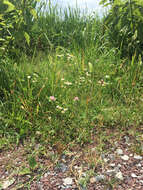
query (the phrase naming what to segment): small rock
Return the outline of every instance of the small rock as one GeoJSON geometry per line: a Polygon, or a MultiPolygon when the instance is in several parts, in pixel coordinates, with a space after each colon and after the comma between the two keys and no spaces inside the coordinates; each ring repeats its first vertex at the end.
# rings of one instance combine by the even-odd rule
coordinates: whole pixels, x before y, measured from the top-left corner
{"type": "MultiPolygon", "coordinates": [[[[82,175],[82,177],[86,177],[87,175],[87,174],[83,172],[82,175]]],[[[80,171],[80,173],[81,173],[81,172],[80,171]]]]}
{"type": "Polygon", "coordinates": [[[107,175],[111,176],[115,174],[115,170],[107,170],[106,173],[107,175]]]}
{"type": "Polygon", "coordinates": [[[61,158],[62,160],[66,160],[66,155],[64,153],[61,158]]]}
{"type": "Polygon", "coordinates": [[[101,156],[102,159],[105,159],[105,154],[102,153],[101,156]]]}
{"type": "Polygon", "coordinates": [[[68,166],[63,163],[60,163],[56,169],[62,172],[64,172],[68,170],[68,166]]]}
{"type": "Polygon", "coordinates": [[[91,152],[96,152],[96,148],[94,146],[91,150],[91,152]]]}
{"type": "Polygon", "coordinates": [[[134,155],[132,154],[128,155],[131,157],[134,155]]]}
{"type": "Polygon", "coordinates": [[[135,178],[139,177],[135,174],[133,173],[132,172],[131,177],[135,178]]]}
{"type": "Polygon", "coordinates": [[[143,185],[143,180],[141,180],[140,181],[143,185]]]}
{"type": "Polygon", "coordinates": [[[14,177],[13,179],[9,179],[3,182],[1,186],[2,186],[2,189],[6,189],[10,186],[15,182],[15,181],[14,177]]]}
{"type": "Polygon", "coordinates": [[[72,185],[73,181],[73,179],[69,177],[68,177],[64,179],[63,178],[63,182],[65,186],[68,185],[72,185]]]}
{"type": "Polygon", "coordinates": [[[119,172],[114,176],[118,179],[121,180],[123,180],[124,179],[121,171],[119,172]]]}
{"type": "Polygon", "coordinates": [[[42,177],[47,178],[48,176],[48,174],[46,173],[41,177],[44,178],[42,177]]]}
{"type": "Polygon", "coordinates": [[[136,177],[138,177],[138,179],[143,179],[143,175],[141,175],[136,177]]]}
{"type": "Polygon", "coordinates": [[[118,142],[117,141],[114,143],[116,147],[117,145],[118,147],[118,142]]]}
{"type": "Polygon", "coordinates": [[[79,170],[83,169],[81,168],[83,167],[80,167],[76,165],[75,164],[74,169],[79,170]]]}
{"type": "Polygon", "coordinates": [[[105,158],[103,159],[106,164],[109,160],[110,159],[105,158]]]}
{"type": "Polygon", "coordinates": [[[130,137],[126,136],[124,137],[127,144],[128,144],[130,139],[128,138],[130,137]]]}
{"type": "Polygon", "coordinates": [[[140,167],[142,166],[142,165],[140,163],[135,166],[140,167]]]}
{"type": "Polygon", "coordinates": [[[109,154],[108,156],[110,160],[113,160],[111,161],[115,160],[115,158],[114,154],[109,154]]]}
{"type": "Polygon", "coordinates": [[[136,155],[134,155],[134,159],[141,160],[142,160],[142,156],[136,155]]]}
{"type": "Polygon", "coordinates": [[[58,189],[63,189],[61,190],[67,189],[67,185],[66,188],[64,185],[60,185],[59,184],[58,189]]]}
{"type": "Polygon", "coordinates": [[[128,161],[129,159],[130,158],[126,155],[122,156],[121,155],[121,159],[125,160],[123,161],[128,161]]]}
{"type": "Polygon", "coordinates": [[[43,187],[41,183],[39,182],[38,181],[37,186],[38,190],[43,190],[43,187]]]}
{"type": "Polygon", "coordinates": [[[118,169],[121,167],[118,166],[114,168],[115,173],[117,173],[121,170],[118,169]]]}
{"type": "Polygon", "coordinates": [[[121,168],[122,167],[121,164],[116,165],[119,167],[117,168],[121,168]]]}
{"type": "Polygon", "coordinates": [[[118,155],[122,155],[123,154],[123,150],[121,149],[117,149],[116,152],[118,155]]]}
{"type": "Polygon", "coordinates": [[[95,177],[91,177],[93,178],[90,178],[90,183],[92,183],[92,184],[96,182],[96,181],[95,177]]]}
{"type": "Polygon", "coordinates": [[[111,167],[115,167],[115,163],[111,163],[110,165],[111,167]]]}
{"type": "Polygon", "coordinates": [[[97,175],[95,178],[96,183],[97,182],[104,181],[106,179],[104,175],[97,175]]]}

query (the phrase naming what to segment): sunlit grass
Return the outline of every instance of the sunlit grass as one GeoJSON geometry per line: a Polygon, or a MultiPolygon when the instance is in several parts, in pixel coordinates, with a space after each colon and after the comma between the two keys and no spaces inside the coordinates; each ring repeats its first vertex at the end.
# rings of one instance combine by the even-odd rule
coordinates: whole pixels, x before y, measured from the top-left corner
{"type": "Polygon", "coordinates": [[[143,78],[142,63],[135,63],[134,59],[130,61],[126,59],[122,60],[120,57],[120,51],[109,45],[108,34],[102,32],[103,21],[97,17],[79,17],[78,12],[70,10],[69,14],[65,11],[61,19],[59,14],[53,8],[50,13],[46,12],[46,17],[43,13],[39,13],[39,17],[34,29],[35,33],[32,34],[33,43],[36,43],[35,48],[30,51],[30,57],[23,53],[18,60],[13,60],[6,57],[0,66],[0,83],[1,81],[0,94],[1,99],[0,104],[0,134],[1,138],[0,147],[2,147],[9,142],[20,142],[28,138],[34,138],[37,142],[41,142],[45,144],[50,143],[54,144],[57,142],[67,143],[74,142],[82,144],[91,140],[95,131],[103,131],[108,128],[112,129],[117,127],[123,130],[133,126],[139,126],[143,118],[143,91],[142,86],[143,78]]]}
{"type": "Polygon", "coordinates": [[[118,126],[122,128],[134,125],[138,126],[142,121],[142,111],[143,106],[142,101],[142,90],[140,82],[141,76],[138,75],[138,79],[134,79],[131,67],[127,72],[127,68],[121,68],[123,62],[119,59],[115,61],[114,51],[112,51],[104,54],[96,59],[93,54],[92,57],[88,58],[88,52],[82,57],[83,52],[64,51],[59,50],[51,55],[44,56],[40,62],[38,57],[34,59],[33,64],[29,63],[31,60],[26,60],[19,64],[6,63],[2,66],[6,74],[9,87],[8,90],[4,90],[3,100],[1,102],[1,121],[3,126],[1,129],[1,135],[8,134],[6,135],[16,136],[17,141],[30,137],[34,137],[39,141],[43,141],[46,143],[53,143],[60,141],[67,143],[72,142],[72,141],[81,143],[89,141],[91,137],[91,133],[95,128],[114,127],[118,126]],[[10,72],[6,72],[8,68],[10,72]],[[136,85],[132,83],[136,81],[136,85]]]}

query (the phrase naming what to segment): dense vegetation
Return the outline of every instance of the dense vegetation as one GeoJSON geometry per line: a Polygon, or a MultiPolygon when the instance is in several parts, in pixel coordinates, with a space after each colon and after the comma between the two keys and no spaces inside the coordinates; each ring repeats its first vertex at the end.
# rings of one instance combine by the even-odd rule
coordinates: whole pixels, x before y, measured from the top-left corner
{"type": "MultiPolygon", "coordinates": [[[[88,15],[78,9],[67,8],[63,11],[56,6],[53,7],[50,3],[46,4],[42,3],[37,0],[1,0],[0,5],[0,138],[0,148],[12,142],[20,142],[27,138],[31,138],[43,144],[60,142],[65,143],[74,142],[83,143],[89,141],[92,135],[96,132],[106,139],[105,129],[109,127],[114,128],[120,128],[121,131],[128,128],[131,130],[136,128],[142,123],[143,117],[143,68],[142,64],[143,28],[143,3],[139,0],[110,1],[111,10],[102,19],[95,14],[88,15]]],[[[100,2],[106,4],[106,0],[100,2]]]]}

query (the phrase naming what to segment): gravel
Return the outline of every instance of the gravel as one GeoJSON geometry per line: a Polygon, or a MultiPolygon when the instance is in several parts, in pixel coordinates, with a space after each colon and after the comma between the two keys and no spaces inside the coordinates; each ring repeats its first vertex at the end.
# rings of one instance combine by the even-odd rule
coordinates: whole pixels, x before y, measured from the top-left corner
{"type": "Polygon", "coordinates": [[[120,157],[122,158],[121,159],[125,161],[128,161],[129,160],[129,156],[125,155],[120,157]]]}
{"type": "MultiPolygon", "coordinates": [[[[77,156],[79,153],[78,149],[76,156],[71,155],[72,156],[62,156],[62,158],[59,158],[58,163],[55,168],[54,166],[47,169],[41,176],[30,184],[30,190],[79,190],[79,186],[82,190],[101,190],[105,189],[107,190],[111,190],[110,184],[113,182],[114,190],[143,190],[143,159],[142,155],[136,154],[130,148],[129,144],[131,144],[130,140],[132,138],[123,137],[119,142],[118,140],[117,146],[113,149],[107,149],[106,153],[103,153],[97,157],[98,154],[93,155],[96,150],[96,146],[92,151],[89,147],[89,151],[91,150],[90,156],[93,156],[91,161],[93,162],[93,157],[95,161],[95,166],[90,168],[89,161],[81,151],[81,156],[77,156]],[[83,177],[83,184],[84,184],[81,188],[78,180],[83,177]],[[128,142],[128,144],[124,143],[128,142]]],[[[1,156],[0,163],[0,183],[4,187],[1,189],[6,189],[10,190],[16,188],[14,189],[19,189],[14,186],[18,182],[24,183],[24,177],[22,176],[13,176],[13,181],[10,181],[10,178],[7,179],[8,176],[10,176],[10,172],[6,171],[2,164],[6,161],[6,157],[1,156]]],[[[7,166],[10,160],[4,165],[7,166]]],[[[19,167],[13,164],[13,166],[18,168],[19,167]]],[[[13,158],[15,161],[18,157],[13,158]]],[[[25,180],[27,180],[26,175],[25,180]]]]}

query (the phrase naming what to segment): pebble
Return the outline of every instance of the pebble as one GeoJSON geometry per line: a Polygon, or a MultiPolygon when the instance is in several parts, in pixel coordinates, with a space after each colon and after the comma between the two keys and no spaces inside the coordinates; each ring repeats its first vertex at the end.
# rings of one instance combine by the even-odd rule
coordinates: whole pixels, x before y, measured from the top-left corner
{"type": "Polygon", "coordinates": [[[96,148],[95,147],[91,149],[91,152],[96,152],[96,148]]]}
{"type": "Polygon", "coordinates": [[[76,165],[75,164],[74,169],[79,170],[83,169],[81,168],[83,167],[80,167],[76,165]]]}
{"type": "Polygon", "coordinates": [[[142,160],[142,156],[136,155],[134,155],[134,159],[141,160],[142,160]]]}
{"type": "Polygon", "coordinates": [[[115,159],[115,158],[114,154],[109,154],[108,156],[113,162],[115,159]]]}
{"type": "Polygon", "coordinates": [[[109,160],[110,159],[105,158],[103,159],[106,164],[109,160]]]}
{"type": "MultiPolygon", "coordinates": [[[[82,175],[82,177],[86,177],[87,175],[87,174],[83,172],[82,175]]],[[[81,172],[80,171],[80,173],[81,173],[81,172]]]]}
{"type": "Polygon", "coordinates": [[[111,167],[115,167],[115,163],[111,163],[110,165],[111,167]]]}
{"type": "Polygon", "coordinates": [[[96,182],[96,181],[95,177],[91,177],[93,178],[90,178],[90,183],[92,183],[92,184],[96,182]]]}
{"type": "Polygon", "coordinates": [[[138,179],[143,179],[143,175],[141,175],[136,177],[138,177],[138,179]]]}
{"type": "Polygon", "coordinates": [[[106,173],[107,175],[112,176],[114,173],[115,175],[115,170],[107,170],[106,173]]]}
{"type": "Polygon", "coordinates": [[[58,166],[55,167],[55,170],[60,172],[64,172],[63,173],[67,171],[68,170],[68,166],[63,163],[59,163],[58,166]]]}
{"type": "Polygon", "coordinates": [[[142,165],[140,163],[135,166],[140,167],[142,166],[142,165]]]}
{"type": "Polygon", "coordinates": [[[135,174],[133,173],[132,172],[131,177],[135,178],[139,177],[135,174]]]}
{"type": "Polygon", "coordinates": [[[121,180],[125,179],[123,177],[123,175],[121,171],[119,172],[114,176],[118,179],[121,180]]]}
{"type": "Polygon", "coordinates": [[[120,171],[119,168],[121,167],[118,166],[114,168],[115,173],[119,172],[120,171]]]}
{"type": "Polygon", "coordinates": [[[121,149],[117,149],[116,152],[118,155],[122,155],[123,154],[123,150],[121,149]]]}
{"type": "Polygon", "coordinates": [[[67,171],[68,169],[67,165],[66,165],[62,163],[60,164],[59,165],[59,169],[63,172],[67,171]]]}
{"type": "Polygon", "coordinates": [[[68,185],[72,185],[73,181],[73,179],[69,177],[68,177],[64,179],[63,178],[63,182],[65,186],[68,185]]]}
{"type": "Polygon", "coordinates": [[[127,144],[128,144],[130,139],[128,138],[130,137],[126,136],[124,137],[127,144]]]}
{"type": "Polygon", "coordinates": [[[118,142],[113,143],[116,145],[114,146],[118,146],[118,142]]]}
{"type": "Polygon", "coordinates": [[[40,177],[43,178],[44,177],[45,178],[49,177],[48,176],[47,172],[46,174],[45,172],[44,176],[40,177]]]}
{"type": "Polygon", "coordinates": [[[106,179],[104,175],[97,175],[95,178],[96,183],[97,182],[104,181],[106,179]]]}
{"type": "Polygon", "coordinates": [[[105,158],[105,154],[102,153],[101,156],[102,160],[103,159],[105,158]]]}
{"type": "Polygon", "coordinates": [[[1,184],[2,188],[2,189],[6,189],[15,182],[15,181],[14,177],[13,179],[9,179],[5,181],[1,184]]]}
{"type": "Polygon", "coordinates": [[[126,155],[122,156],[121,155],[121,159],[125,160],[123,161],[128,161],[129,159],[130,158],[126,155]]]}
{"type": "Polygon", "coordinates": [[[43,190],[43,187],[41,183],[39,181],[37,184],[38,190],[43,190]]]}

